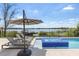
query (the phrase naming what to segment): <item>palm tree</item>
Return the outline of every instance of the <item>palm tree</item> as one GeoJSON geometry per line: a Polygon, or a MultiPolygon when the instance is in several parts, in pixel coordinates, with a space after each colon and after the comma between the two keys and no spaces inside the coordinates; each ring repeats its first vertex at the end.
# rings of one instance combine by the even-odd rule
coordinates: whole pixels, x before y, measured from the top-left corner
{"type": "Polygon", "coordinates": [[[6,37],[6,30],[9,24],[9,20],[11,20],[14,16],[16,13],[16,9],[15,8],[11,8],[15,5],[13,4],[7,3],[3,3],[2,5],[1,3],[2,10],[1,8],[2,19],[0,19],[4,21],[4,37],[6,37]]]}

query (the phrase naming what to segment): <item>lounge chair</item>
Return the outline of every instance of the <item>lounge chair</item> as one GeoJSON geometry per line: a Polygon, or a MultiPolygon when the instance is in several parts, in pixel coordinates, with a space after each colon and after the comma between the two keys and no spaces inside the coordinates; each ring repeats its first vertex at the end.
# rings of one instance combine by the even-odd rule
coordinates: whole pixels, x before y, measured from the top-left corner
{"type": "MultiPolygon", "coordinates": [[[[9,46],[10,49],[10,47],[13,48],[11,47],[15,48],[13,47],[22,48],[24,47],[24,44],[23,39],[18,35],[17,34],[18,38],[14,39],[15,38],[6,38],[10,41],[7,43],[2,45],[2,48],[4,48],[4,46],[9,46]]],[[[26,48],[31,44],[27,41],[25,43],[26,44],[26,48]]]]}
{"type": "MultiPolygon", "coordinates": [[[[33,37],[31,36],[27,36],[27,34],[25,37],[25,41],[28,41],[30,43],[31,42],[33,37]]],[[[19,37],[18,35],[19,38],[23,38],[24,36],[23,32],[22,34],[21,32],[19,37]]],[[[23,39],[23,41],[24,41],[24,40],[23,39]]]]}

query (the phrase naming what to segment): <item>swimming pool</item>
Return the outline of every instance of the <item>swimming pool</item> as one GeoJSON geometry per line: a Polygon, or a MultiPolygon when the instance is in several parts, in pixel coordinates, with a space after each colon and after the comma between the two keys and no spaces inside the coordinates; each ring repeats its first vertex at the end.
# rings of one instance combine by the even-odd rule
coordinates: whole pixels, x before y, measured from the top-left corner
{"type": "Polygon", "coordinates": [[[45,37],[41,37],[43,38],[36,38],[36,40],[34,44],[34,47],[37,47],[42,49],[45,48],[79,48],[79,37],[68,37],[70,38],[66,37],[49,37],[51,38],[45,37]]]}

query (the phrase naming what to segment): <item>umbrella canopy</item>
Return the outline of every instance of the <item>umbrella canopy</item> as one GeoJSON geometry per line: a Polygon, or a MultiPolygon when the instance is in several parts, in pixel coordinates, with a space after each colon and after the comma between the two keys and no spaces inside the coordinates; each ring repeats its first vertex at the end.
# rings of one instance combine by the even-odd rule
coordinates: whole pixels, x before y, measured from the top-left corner
{"type": "MultiPolygon", "coordinates": [[[[43,21],[36,19],[27,19],[27,17],[24,21],[25,25],[31,25],[43,23],[43,21]]],[[[10,24],[23,25],[23,19],[18,19],[16,20],[12,20],[8,21],[10,22],[10,24]]]]}

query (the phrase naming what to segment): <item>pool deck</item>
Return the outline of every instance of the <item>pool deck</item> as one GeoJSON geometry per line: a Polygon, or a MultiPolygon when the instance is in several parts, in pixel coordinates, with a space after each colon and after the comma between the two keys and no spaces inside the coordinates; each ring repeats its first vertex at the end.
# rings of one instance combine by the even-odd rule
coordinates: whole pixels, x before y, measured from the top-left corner
{"type": "Polygon", "coordinates": [[[46,56],[79,56],[79,49],[47,49],[46,56]]]}
{"type": "MultiPolygon", "coordinates": [[[[33,48],[32,46],[31,50],[32,48],[32,56],[79,56],[79,49],[45,49],[33,48]]],[[[7,43],[9,41],[5,38],[0,38],[0,56],[16,56],[16,54],[21,50],[19,49],[1,49],[1,45],[7,43]]],[[[33,40],[31,44],[33,44],[35,40],[33,40]]]]}

